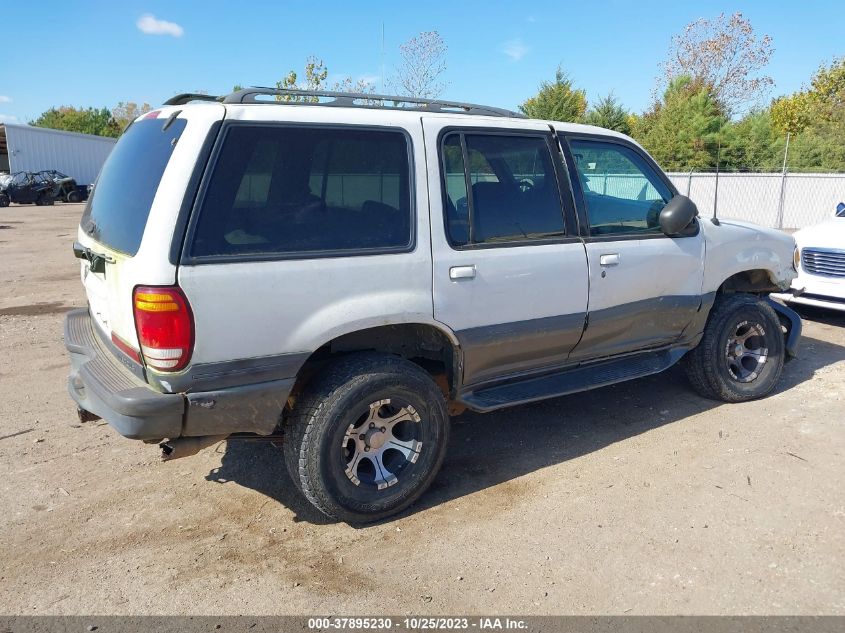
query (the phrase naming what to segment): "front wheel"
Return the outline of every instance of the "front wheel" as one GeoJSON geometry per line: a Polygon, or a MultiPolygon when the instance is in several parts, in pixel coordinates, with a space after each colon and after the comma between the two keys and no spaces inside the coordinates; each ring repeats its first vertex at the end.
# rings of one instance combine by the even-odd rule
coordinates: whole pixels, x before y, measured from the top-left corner
{"type": "Polygon", "coordinates": [[[0,193],[0,207],[8,207],[10,204],[10,200],[9,196],[4,193],[0,193]]]}
{"type": "Polygon", "coordinates": [[[692,386],[704,397],[729,402],[742,402],[764,397],[773,390],[781,375],[785,356],[785,345],[780,322],[773,308],[757,296],[742,294],[733,294],[718,297],[709,317],[701,342],[685,359],[685,367],[692,386]]]}
{"type": "Polygon", "coordinates": [[[329,517],[355,524],[376,521],[401,511],[419,498],[432,482],[443,462],[449,433],[449,421],[443,394],[428,374],[410,361],[384,354],[366,353],[342,358],[313,380],[297,401],[286,423],[284,449],[288,469],[306,498],[317,508],[329,517]]]}

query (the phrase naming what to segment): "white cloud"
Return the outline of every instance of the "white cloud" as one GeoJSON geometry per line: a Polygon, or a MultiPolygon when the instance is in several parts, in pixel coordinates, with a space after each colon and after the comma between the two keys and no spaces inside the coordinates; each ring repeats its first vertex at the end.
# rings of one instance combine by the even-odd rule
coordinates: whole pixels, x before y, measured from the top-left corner
{"type": "Polygon", "coordinates": [[[176,23],[158,19],[151,14],[144,14],[137,20],[136,25],[139,30],[146,34],[155,35],[169,35],[177,38],[182,36],[184,32],[183,27],[176,23]]]}
{"type": "Polygon", "coordinates": [[[14,124],[21,123],[17,116],[11,115],[0,114],[0,123],[7,123],[14,124]]]}
{"type": "Polygon", "coordinates": [[[502,52],[512,59],[514,61],[520,61],[529,51],[528,47],[524,44],[520,38],[516,38],[505,42],[502,48],[502,52]]]}
{"type": "Polygon", "coordinates": [[[8,103],[12,101],[12,98],[8,96],[2,95],[0,95],[0,103],[8,103]]]}

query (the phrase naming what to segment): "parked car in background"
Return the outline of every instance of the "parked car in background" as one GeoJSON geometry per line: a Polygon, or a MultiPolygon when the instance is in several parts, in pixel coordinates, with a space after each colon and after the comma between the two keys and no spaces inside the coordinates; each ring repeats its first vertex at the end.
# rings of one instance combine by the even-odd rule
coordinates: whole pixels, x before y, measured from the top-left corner
{"type": "Polygon", "coordinates": [[[25,204],[32,203],[40,206],[53,204],[56,198],[58,187],[54,181],[41,175],[28,172],[18,172],[12,175],[6,185],[0,188],[0,207],[5,207],[12,203],[25,204]]]}
{"type": "Polygon", "coordinates": [[[89,194],[87,186],[82,185],[78,185],[75,179],[63,173],[56,170],[43,170],[36,173],[45,179],[50,180],[56,185],[56,198],[64,202],[73,203],[85,201],[89,194]]]}
{"type": "Polygon", "coordinates": [[[798,273],[788,292],[773,295],[786,303],[808,305],[836,310],[845,311],[845,203],[840,202],[830,219],[814,226],[797,231],[794,235],[796,242],[795,263],[798,273]]]}

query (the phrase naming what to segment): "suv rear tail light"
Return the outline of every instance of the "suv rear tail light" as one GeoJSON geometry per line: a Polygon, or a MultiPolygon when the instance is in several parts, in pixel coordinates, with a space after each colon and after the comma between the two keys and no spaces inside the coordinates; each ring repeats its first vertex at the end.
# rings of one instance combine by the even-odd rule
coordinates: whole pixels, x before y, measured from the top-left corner
{"type": "Polygon", "coordinates": [[[190,359],[194,340],[193,317],[187,300],[179,287],[146,287],[140,286],[135,288],[133,295],[133,307],[135,323],[143,359],[146,365],[155,370],[172,372],[184,368],[190,359]]]}

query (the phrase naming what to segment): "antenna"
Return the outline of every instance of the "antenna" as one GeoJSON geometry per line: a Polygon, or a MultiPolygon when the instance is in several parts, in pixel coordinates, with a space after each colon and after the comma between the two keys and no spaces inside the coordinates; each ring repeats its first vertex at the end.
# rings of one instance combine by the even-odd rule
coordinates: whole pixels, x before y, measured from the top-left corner
{"type": "Polygon", "coordinates": [[[385,56],[384,52],[385,48],[385,29],[384,22],[382,22],[381,29],[381,85],[380,87],[383,94],[385,90],[385,56]]]}
{"type": "Polygon", "coordinates": [[[717,149],[716,164],[715,183],[714,198],[713,215],[710,221],[715,225],[721,225],[717,216],[718,202],[718,191],[720,168],[721,137],[723,120],[721,120],[719,129],[717,149]]]}

